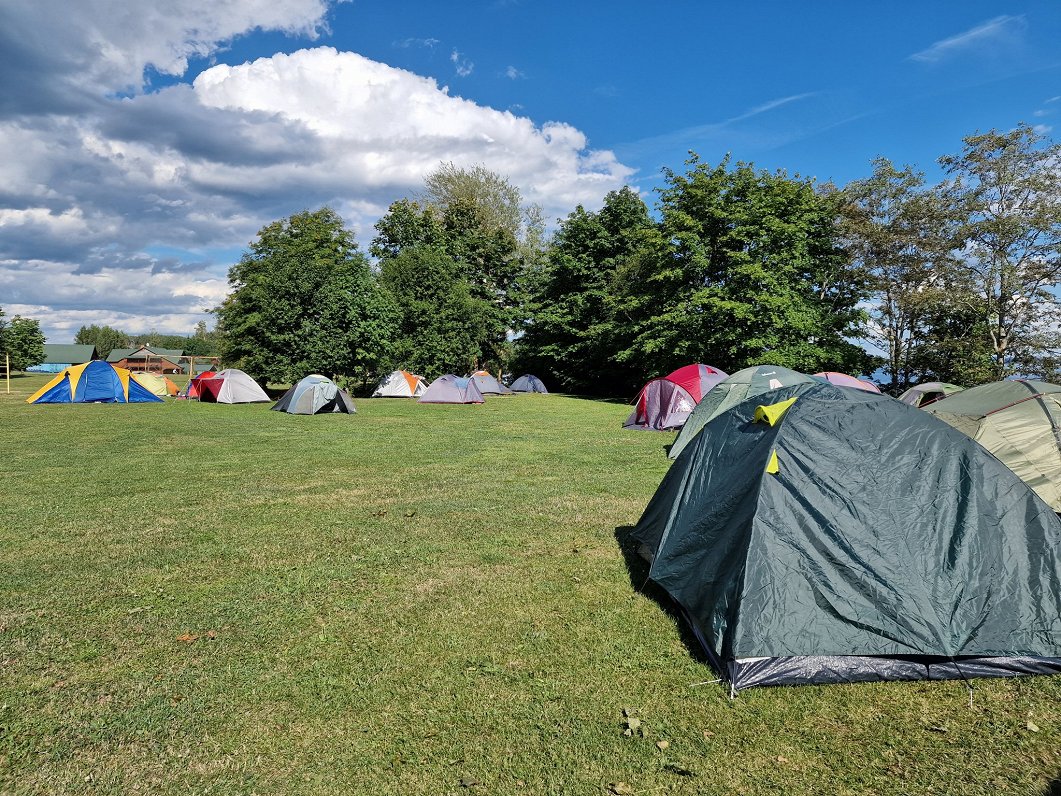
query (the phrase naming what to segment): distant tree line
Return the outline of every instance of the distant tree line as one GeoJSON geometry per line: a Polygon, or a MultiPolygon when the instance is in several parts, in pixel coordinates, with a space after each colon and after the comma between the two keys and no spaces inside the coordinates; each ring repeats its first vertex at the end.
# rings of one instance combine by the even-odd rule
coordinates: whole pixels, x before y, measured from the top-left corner
{"type": "Polygon", "coordinates": [[[367,384],[397,366],[432,376],[481,368],[532,371],[566,392],[628,395],[647,379],[696,360],[730,371],[766,362],[806,371],[871,372],[882,366],[893,392],[930,378],[967,385],[1018,374],[1052,378],[1058,367],[1059,329],[1055,288],[1061,280],[1061,186],[1057,147],[1023,124],[1014,130],[968,136],[958,154],[940,159],[948,177],[933,187],[914,168],[877,159],[871,176],[841,188],[727,159],[713,166],[692,153],[683,172],[667,171],[652,211],[631,187],[610,192],[597,212],[576,207],[547,239],[539,207],[525,205],[518,189],[500,174],[445,164],[427,178],[421,194],[394,202],[378,223],[367,255],[331,208],[305,211],[265,226],[229,274],[231,293],[216,311],[223,357],[260,379],[287,383],[315,371],[367,384]]]}
{"type": "Polygon", "coordinates": [[[208,330],[206,321],[199,321],[192,335],[163,334],[156,331],[135,334],[122,331],[107,325],[83,325],[75,335],[74,342],[83,345],[94,345],[101,357],[106,358],[114,349],[128,349],[143,346],[174,350],[183,350],[187,356],[218,356],[221,348],[220,334],[215,330],[208,330]]]}

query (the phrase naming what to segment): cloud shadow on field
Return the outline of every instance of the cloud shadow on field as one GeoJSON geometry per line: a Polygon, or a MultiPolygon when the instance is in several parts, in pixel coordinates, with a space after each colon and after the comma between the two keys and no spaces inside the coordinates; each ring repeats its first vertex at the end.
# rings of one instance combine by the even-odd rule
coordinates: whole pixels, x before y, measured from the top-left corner
{"type": "MultiPolygon", "coordinates": [[[[689,625],[680,606],[661,588],[649,579],[649,562],[639,554],[640,543],[632,537],[634,526],[620,526],[615,528],[614,533],[617,544],[622,555],[633,590],[651,600],[674,621],[681,641],[692,658],[698,662],[711,667],[710,660],[689,625]]],[[[1056,796],[1052,792],[1046,796],[1056,796]]]]}

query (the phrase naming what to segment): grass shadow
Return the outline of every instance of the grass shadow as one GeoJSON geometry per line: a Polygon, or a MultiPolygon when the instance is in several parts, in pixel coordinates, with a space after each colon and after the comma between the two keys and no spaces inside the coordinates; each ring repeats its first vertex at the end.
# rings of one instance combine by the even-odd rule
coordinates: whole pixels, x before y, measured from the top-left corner
{"type": "Polygon", "coordinates": [[[632,537],[634,526],[618,526],[614,531],[616,541],[624,560],[633,590],[653,601],[665,613],[674,620],[680,639],[691,656],[697,661],[714,669],[709,658],[686,619],[682,608],[661,588],[649,579],[649,563],[639,552],[640,543],[632,537]]]}
{"type": "Polygon", "coordinates": [[[1043,792],[1042,796],[1061,796],[1061,774],[1057,778],[1051,781],[1043,792]]]}

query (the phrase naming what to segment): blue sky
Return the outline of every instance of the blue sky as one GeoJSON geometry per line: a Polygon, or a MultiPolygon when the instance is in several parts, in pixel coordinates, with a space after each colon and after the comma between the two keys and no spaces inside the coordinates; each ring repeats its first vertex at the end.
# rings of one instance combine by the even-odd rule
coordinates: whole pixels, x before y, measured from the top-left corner
{"type": "Polygon", "coordinates": [[[67,341],[82,323],[106,323],[134,331],[186,332],[225,294],[227,269],[262,225],[299,209],[331,204],[366,242],[389,201],[414,194],[426,173],[443,161],[485,165],[508,176],[554,220],[581,203],[593,208],[613,188],[632,183],[651,202],[663,168],[680,170],[689,148],[711,163],[725,156],[841,184],[866,175],[876,155],[917,166],[938,180],[937,157],[958,151],[964,134],[1028,122],[1053,137],[1061,107],[1061,9],[1054,3],[705,3],[472,1],[463,3],[301,0],[245,0],[225,5],[206,0],[80,0],[18,0],[0,6],[0,148],[9,155],[0,162],[0,307],[41,319],[51,341],[67,341]]]}

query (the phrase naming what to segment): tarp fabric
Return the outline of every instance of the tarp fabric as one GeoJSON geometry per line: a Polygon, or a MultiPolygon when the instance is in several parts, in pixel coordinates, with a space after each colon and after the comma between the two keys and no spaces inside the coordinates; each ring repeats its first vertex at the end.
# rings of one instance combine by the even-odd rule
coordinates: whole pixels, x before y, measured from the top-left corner
{"type": "Polygon", "coordinates": [[[352,414],[356,412],[353,402],[347,392],[338,388],[336,384],[323,375],[313,374],[304,378],[289,389],[271,409],[292,414],[312,415],[330,413],[341,413],[352,414]]]}
{"type": "Polygon", "coordinates": [[[835,372],[820,372],[812,375],[823,379],[833,385],[853,388],[875,393],[880,393],[879,388],[872,383],[847,374],[835,372]]]}
{"type": "Polygon", "coordinates": [[[669,458],[676,458],[695,437],[706,424],[727,410],[749,398],[783,387],[803,383],[813,383],[815,379],[803,373],[774,365],[761,365],[744,369],[728,377],[713,387],[696,406],[669,450],[669,458]]]}
{"type": "Polygon", "coordinates": [[[175,396],[178,391],[175,383],[167,377],[161,374],[138,372],[131,372],[131,377],[151,393],[160,397],[175,396]]]}
{"type": "Polygon", "coordinates": [[[66,368],[27,399],[27,403],[140,403],[161,402],[160,398],[146,389],[131,377],[130,370],[116,367],[102,360],[95,360],[90,362],[66,368]]]}
{"type": "Polygon", "coordinates": [[[538,377],[530,374],[525,374],[517,379],[512,383],[510,388],[512,392],[527,393],[535,393],[548,394],[549,391],[538,377]]]}
{"type": "Polygon", "coordinates": [[[783,388],[769,394],[770,404],[796,398],[774,425],[754,421],[761,398],[748,399],[708,424],[672,465],[633,533],[651,558],[650,577],[679,604],[711,659],[737,689],[757,685],[1061,673],[1061,520],[1024,483],[987,451],[928,413],[883,396],[819,383],[783,388]],[[766,472],[775,453],[777,473],[766,472]]]}
{"type": "Polygon", "coordinates": [[[470,377],[477,387],[482,395],[505,395],[512,394],[513,391],[503,385],[493,376],[486,372],[477,372],[470,377]]]}
{"type": "Polygon", "coordinates": [[[909,405],[923,407],[963,390],[965,388],[955,385],[938,381],[920,384],[906,390],[899,396],[899,400],[909,405]]]}
{"type": "Polygon", "coordinates": [[[418,397],[422,395],[427,386],[422,377],[403,370],[396,370],[383,379],[372,395],[373,398],[380,397],[418,397]]]}
{"type": "Polygon", "coordinates": [[[446,374],[432,382],[422,396],[418,399],[418,403],[469,404],[480,404],[484,402],[483,397],[475,383],[469,378],[462,378],[452,374],[446,374]]]}
{"type": "Polygon", "coordinates": [[[665,378],[649,381],[637,396],[633,410],[623,425],[623,429],[640,430],[671,430],[681,428],[697,403],[684,388],[665,378]]]}
{"type": "Polygon", "coordinates": [[[261,387],[248,374],[238,369],[230,368],[218,372],[209,380],[202,380],[198,382],[199,399],[203,401],[230,404],[243,403],[266,402],[270,401],[269,397],[261,387]]]}
{"type": "Polygon", "coordinates": [[[697,403],[717,384],[727,377],[726,372],[711,366],[697,363],[682,367],[663,377],[682,387],[697,403]]]}
{"type": "Polygon", "coordinates": [[[1055,512],[1061,509],[1061,386],[1043,382],[1027,380],[1008,380],[977,386],[925,406],[924,411],[930,413],[971,437],[988,450],[1025,481],[1055,512]]]}

